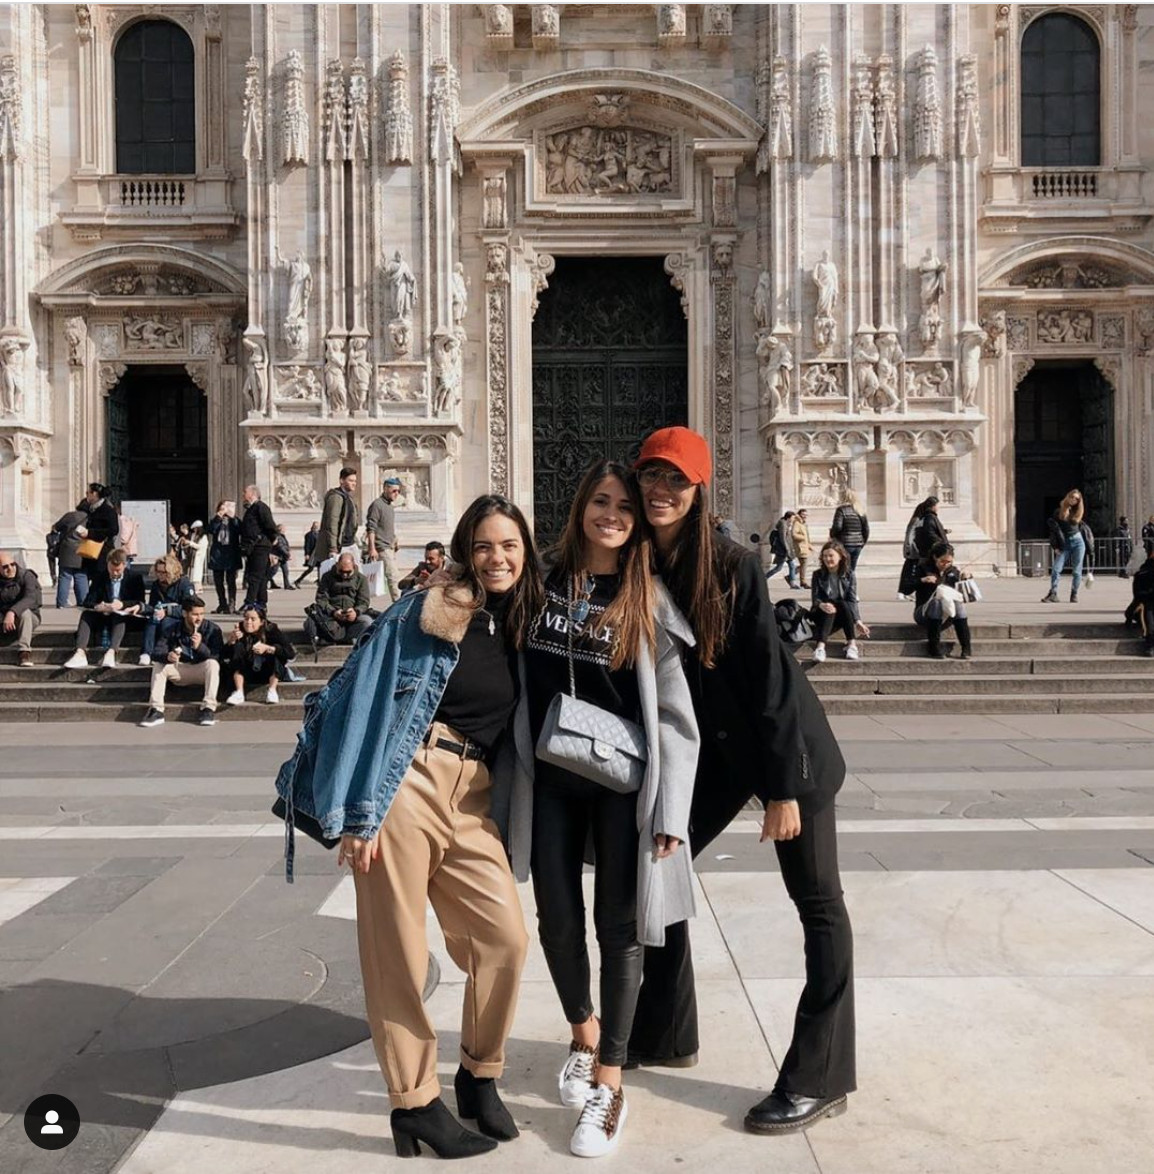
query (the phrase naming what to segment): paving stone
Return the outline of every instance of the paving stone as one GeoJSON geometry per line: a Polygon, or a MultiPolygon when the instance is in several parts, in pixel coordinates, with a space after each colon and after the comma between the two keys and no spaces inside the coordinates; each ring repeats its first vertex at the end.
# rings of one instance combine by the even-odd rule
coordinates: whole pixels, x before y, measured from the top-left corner
{"type": "Polygon", "coordinates": [[[36,911],[39,916],[80,913],[91,917],[102,916],[114,910],[148,884],[151,878],[147,875],[121,875],[112,876],[98,876],[92,875],[80,877],[42,902],[36,911]]]}
{"type": "Polygon", "coordinates": [[[95,875],[110,876],[130,876],[153,877],[160,876],[179,863],[181,858],[176,856],[140,857],[128,857],[118,856],[106,861],[92,871],[95,875]]]}
{"type": "MultiPolygon", "coordinates": [[[[91,927],[91,916],[82,913],[58,914],[39,913],[34,909],[0,926],[0,961],[28,961],[41,962],[59,951],[77,936],[91,927]]],[[[55,871],[61,871],[58,863],[55,871]]]]}

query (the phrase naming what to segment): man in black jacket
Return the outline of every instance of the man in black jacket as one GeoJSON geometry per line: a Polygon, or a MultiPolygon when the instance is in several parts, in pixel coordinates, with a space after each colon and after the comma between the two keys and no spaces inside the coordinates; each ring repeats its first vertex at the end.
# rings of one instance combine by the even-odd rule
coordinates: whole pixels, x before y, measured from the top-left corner
{"type": "Polygon", "coordinates": [[[179,685],[203,685],[204,691],[198,719],[199,726],[214,726],[220,675],[220,664],[224,648],[222,631],[214,622],[205,618],[205,601],[194,594],[182,600],[182,616],[168,619],[162,623],[154,649],[150,694],[150,707],[139,725],[150,728],[164,723],[165,697],[167,685],[170,681],[179,685]]]}
{"type": "Polygon", "coordinates": [[[86,649],[94,631],[109,631],[109,646],[101,661],[101,668],[116,668],[116,651],[121,646],[129,619],[141,622],[146,601],[144,576],[139,572],[128,569],[127,556],[120,550],[113,550],[106,558],[102,571],[91,582],[76,633],[74,654],[63,666],[69,669],[83,669],[88,667],[86,649]]]}
{"type": "Polygon", "coordinates": [[[245,570],[245,602],[267,603],[268,591],[268,577],[270,557],[278,532],[271,510],[261,499],[259,490],[254,484],[244,488],[243,497],[246,507],[241,524],[241,546],[246,557],[245,570]]]}
{"type": "Polygon", "coordinates": [[[372,624],[373,616],[369,615],[370,597],[367,580],[357,567],[355,556],[344,552],[330,569],[322,576],[316,592],[315,603],[307,609],[304,630],[314,648],[319,642],[340,643],[354,643],[372,624]]]}
{"type": "Polygon", "coordinates": [[[1135,574],[1132,583],[1133,599],[1126,612],[1127,627],[1136,622],[1142,631],[1145,646],[1144,651],[1146,656],[1154,658],[1154,552],[1144,561],[1135,574]]]}
{"type": "Polygon", "coordinates": [[[19,653],[19,665],[23,668],[32,668],[31,643],[33,633],[40,623],[41,590],[37,575],[32,570],[19,567],[13,554],[0,549],[0,639],[7,640],[15,636],[19,653]]]}

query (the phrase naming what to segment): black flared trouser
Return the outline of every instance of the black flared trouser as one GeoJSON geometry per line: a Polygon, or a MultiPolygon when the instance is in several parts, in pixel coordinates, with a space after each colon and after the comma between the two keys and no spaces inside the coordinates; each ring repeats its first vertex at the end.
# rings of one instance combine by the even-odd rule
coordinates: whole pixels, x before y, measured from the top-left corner
{"type": "MultiPolygon", "coordinates": [[[[801,836],[775,845],[783,882],[798,912],[804,935],[806,981],[797,1007],[792,1042],[780,1068],[776,1087],[799,1095],[833,1098],[856,1089],[852,930],[842,892],[838,867],[834,802],[831,798],[820,811],[803,815],[801,836]]],[[[656,1060],[692,1054],[699,1048],[693,967],[687,922],[666,928],[666,946],[644,950],[644,975],[630,1041],[630,1054],[656,1060]]],[[[714,771],[708,780],[699,775],[695,791],[690,833],[693,855],[699,855],[730,822],[750,797],[750,787],[732,772],[722,782],[714,771]]]]}

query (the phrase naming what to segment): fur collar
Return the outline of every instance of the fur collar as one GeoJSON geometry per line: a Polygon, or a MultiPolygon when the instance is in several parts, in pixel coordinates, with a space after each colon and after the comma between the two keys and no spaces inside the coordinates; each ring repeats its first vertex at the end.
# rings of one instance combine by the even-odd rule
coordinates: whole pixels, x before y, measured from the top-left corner
{"type": "Polygon", "coordinates": [[[468,587],[459,581],[440,586],[434,586],[425,591],[421,608],[420,627],[423,632],[457,645],[463,640],[474,611],[471,605],[472,596],[468,587]]]}

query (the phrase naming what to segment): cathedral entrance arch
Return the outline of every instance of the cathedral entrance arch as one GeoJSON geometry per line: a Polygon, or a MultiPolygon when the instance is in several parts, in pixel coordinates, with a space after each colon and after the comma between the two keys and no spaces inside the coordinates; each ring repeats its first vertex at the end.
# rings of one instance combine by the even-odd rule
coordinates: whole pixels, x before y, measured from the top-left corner
{"type": "Polygon", "coordinates": [[[688,422],[687,325],[677,292],[672,288],[660,257],[559,257],[533,322],[533,460],[534,522],[538,540],[548,544],[560,535],[580,476],[593,461],[605,457],[633,462],[645,435],[660,427],[688,422]]]}

